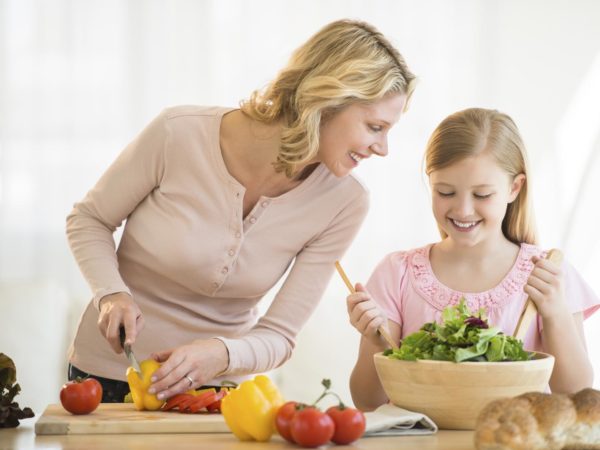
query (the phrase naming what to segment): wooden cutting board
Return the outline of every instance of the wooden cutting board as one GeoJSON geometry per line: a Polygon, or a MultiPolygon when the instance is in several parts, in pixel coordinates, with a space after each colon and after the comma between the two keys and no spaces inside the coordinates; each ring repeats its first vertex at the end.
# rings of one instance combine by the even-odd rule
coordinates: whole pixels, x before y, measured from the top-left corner
{"type": "Polygon", "coordinates": [[[148,411],[137,411],[131,403],[103,403],[92,413],[85,415],[73,415],[66,411],[60,404],[51,404],[46,409],[35,425],[35,433],[39,435],[94,434],[179,433],[226,433],[230,432],[221,414],[187,414],[176,412],[148,411]]]}

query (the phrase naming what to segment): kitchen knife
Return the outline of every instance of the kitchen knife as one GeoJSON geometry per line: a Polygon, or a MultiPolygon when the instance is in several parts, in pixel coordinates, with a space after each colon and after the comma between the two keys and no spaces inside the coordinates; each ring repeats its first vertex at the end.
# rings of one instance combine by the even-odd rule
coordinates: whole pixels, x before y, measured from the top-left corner
{"type": "Polygon", "coordinates": [[[136,371],[141,375],[141,370],[138,362],[134,355],[130,344],[125,344],[125,338],[126,336],[125,329],[122,325],[119,330],[119,335],[121,347],[122,347],[128,359],[131,366],[136,371]]]}

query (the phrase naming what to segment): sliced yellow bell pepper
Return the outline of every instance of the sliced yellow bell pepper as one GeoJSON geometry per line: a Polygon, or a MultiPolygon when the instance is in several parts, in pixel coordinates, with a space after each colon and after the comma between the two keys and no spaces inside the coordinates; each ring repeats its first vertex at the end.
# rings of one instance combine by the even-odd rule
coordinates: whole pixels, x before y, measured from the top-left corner
{"type": "Polygon", "coordinates": [[[243,441],[253,440],[263,442],[269,440],[275,430],[275,415],[278,409],[284,402],[283,398],[277,388],[266,375],[258,375],[252,380],[243,381],[236,389],[231,389],[221,402],[221,411],[226,423],[234,435],[243,441]]]}
{"type": "MultiPolygon", "coordinates": [[[[203,393],[208,391],[216,393],[216,389],[214,388],[205,388],[201,389],[191,389],[185,392],[185,394],[189,394],[195,396],[197,396],[203,393]]],[[[226,388],[221,388],[224,389],[226,388]]]]}
{"type": "Polygon", "coordinates": [[[137,410],[157,410],[164,404],[165,400],[160,400],[153,394],[148,394],[148,389],[151,384],[150,378],[160,366],[158,362],[152,359],[145,360],[140,363],[141,375],[132,367],[128,367],[126,374],[134,405],[137,410]]]}

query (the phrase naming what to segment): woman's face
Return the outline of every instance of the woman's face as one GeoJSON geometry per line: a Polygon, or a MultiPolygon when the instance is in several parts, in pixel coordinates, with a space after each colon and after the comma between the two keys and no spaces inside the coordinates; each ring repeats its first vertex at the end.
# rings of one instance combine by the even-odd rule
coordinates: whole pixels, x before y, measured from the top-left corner
{"type": "Polygon", "coordinates": [[[499,166],[489,153],[483,153],[477,156],[466,158],[447,167],[432,172],[429,177],[432,190],[432,202],[433,212],[438,225],[456,244],[470,247],[489,240],[502,237],[502,223],[509,203],[515,200],[525,180],[525,175],[521,174],[513,178],[499,166]]]}
{"type": "Polygon", "coordinates": [[[406,94],[391,94],[375,102],[367,104],[352,104],[342,109],[322,124],[320,132],[320,144],[318,156],[318,160],[326,165],[329,170],[338,177],[342,177],[348,174],[364,159],[374,154],[380,156],[386,156],[388,152],[388,146],[387,135],[392,126],[398,121],[406,103],[406,94]]]}

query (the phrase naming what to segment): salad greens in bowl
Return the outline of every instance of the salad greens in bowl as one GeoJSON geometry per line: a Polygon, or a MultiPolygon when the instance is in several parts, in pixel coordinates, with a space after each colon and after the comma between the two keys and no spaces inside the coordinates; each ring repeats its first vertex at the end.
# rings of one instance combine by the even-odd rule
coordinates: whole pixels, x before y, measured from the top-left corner
{"type": "Polygon", "coordinates": [[[547,390],[554,363],[554,356],[540,352],[529,352],[523,349],[522,342],[510,336],[505,335],[496,328],[489,325],[482,311],[475,315],[470,312],[462,300],[459,305],[447,308],[443,313],[442,324],[426,323],[416,332],[404,338],[399,348],[374,355],[374,363],[383,388],[390,401],[399,407],[428,415],[441,429],[474,429],[478,414],[486,404],[499,398],[516,396],[526,392],[547,390]]]}
{"type": "Polygon", "coordinates": [[[442,316],[443,323],[429,322],[424,324],[419,331],[411,334],[402,340],[400,348],[389,350],[383,353],[391,358],[410,361],[419,360],[434,360],[459,362],[470,361],[485,361],[489,362],[508,361],[523,361],[531,359],[531,354],[523,349],[523,343],[515,338],[504,334],[497,327],[490,327],[485,316],[485,312],[481,310],[475,315],[470,312],[462,298],[458,306],[448,307],[443,311],[442,316]]]}

